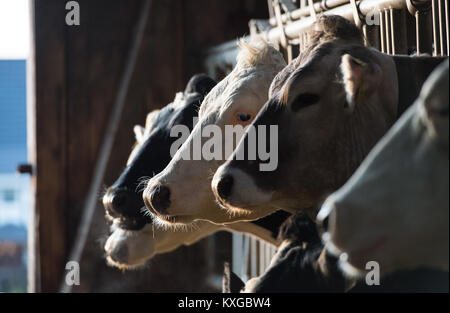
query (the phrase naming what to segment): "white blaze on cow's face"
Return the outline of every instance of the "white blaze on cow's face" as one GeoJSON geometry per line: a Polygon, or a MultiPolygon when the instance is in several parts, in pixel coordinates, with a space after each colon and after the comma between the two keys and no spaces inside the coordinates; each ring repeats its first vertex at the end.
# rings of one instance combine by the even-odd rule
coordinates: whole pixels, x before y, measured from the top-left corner
{"type": "Polygon", "coordinates": [[[327,199],[317,217],[326,225],[328,233],[324,235],[329,249],[342,256],[343,269],[350,274],[357,274],[364,270],[367,262],[374,261],[379,262],[381,275],[397,270],[416,268],[420,266],[448,270],[449,264],[449,107],[448,72],[448,61],[432,74],[425,84],[417,101],[401,118],[372,151],[351,179],[339,190],[327,199]]]}
{"type": "MultiPolygon", "coordinates": [[[[202,103],[199,114],[199,120],[188,139],[176,153],[167,167],[160,173],[151,179],[144,194],[147,206],[160,223],[169,226],[181,223],[189,223],[197,219],[205,219],[217,223],[233,222],[235,218],[224,210],[219,209],[211,189],[211,180],[216,170],[231,154],[244,133],[244,128],[251,123],[268,98],[268,92],[271,81],[275,76],[286,64],[281,55],[277,50],[265,42],[258,41],[248,44],[241,41],[241,50],[237,58],[237,65],[233,71],[211,91],[202,103]],[[163,210],[157,210],[153,204],[155,189],[158,193],[161,186],[166,187],[164,196],[166,201],[163,210]],[[222,136],[222,144],[207,148],[206,142],[214,136],[222,136]],[[202,150],[214,151],[216,157],[207,160],[202,150]],[[242,130],[235,133],[227,132],[227,127],[234,127],[240,125],[242,130]],[[213,125],[216,131],[211,130],[213,125]]],[[[251,215],[248,220],[254,219],[251,215]]]]}

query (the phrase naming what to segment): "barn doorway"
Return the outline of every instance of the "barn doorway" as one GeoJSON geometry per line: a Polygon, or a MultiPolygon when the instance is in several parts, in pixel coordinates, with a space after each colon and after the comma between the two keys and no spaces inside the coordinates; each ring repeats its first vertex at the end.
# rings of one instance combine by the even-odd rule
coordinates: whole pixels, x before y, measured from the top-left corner
{"type": "Polygon", "coordinates": [[[28,289],[29,266],[31,266],[28,236],[34,228],[30,227],[32,198],[31,177],[20,173],[29,172],[29,148],[30,140],[28,133],[27,109],[31,98],[31,75],[29,71],[31,59],[31,38],[30,34],[31,26],[30,1],[26,0],[0,1],[0,292],[26,292],[28,289]]]}

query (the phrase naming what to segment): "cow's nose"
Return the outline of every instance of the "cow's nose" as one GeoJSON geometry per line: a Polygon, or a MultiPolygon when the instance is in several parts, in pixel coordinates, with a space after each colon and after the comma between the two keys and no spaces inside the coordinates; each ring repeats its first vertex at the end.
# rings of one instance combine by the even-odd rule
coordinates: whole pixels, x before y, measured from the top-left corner
{"type": "Polygon", "coordinates": [[[168,214],[167,210],[170,206],[170,190],[167,186],[161,185],[153,185],[148,192],[144,193],[144,201],[149,209],[153,208],[156,212],[164,215],[168,214]]]}
{"type": "Polygon", "coordinates": [[[231,192],[233,185],[234,180],[232,176],[231,175],[227,175],[223,177],[222,177],[217,184],[217,192],[221,199],[222,199],[226,200],[231,194],[231,192]]]}
{"type": "Polygon", "coordinates": [[[113,217],[118,217],[127,213],[127,205],[129,201],[129,195],[127,190],[123,189],[110,189],[103,198],[103,203],[109,215],[113,217]]]}
{"type": "Polygon", "coordinates": [[[123,209],[127,204],[128,193],[124,190],[115,191],[112,197],[112,206],[118,210],[119,212],[123,211],[123,209]]]}

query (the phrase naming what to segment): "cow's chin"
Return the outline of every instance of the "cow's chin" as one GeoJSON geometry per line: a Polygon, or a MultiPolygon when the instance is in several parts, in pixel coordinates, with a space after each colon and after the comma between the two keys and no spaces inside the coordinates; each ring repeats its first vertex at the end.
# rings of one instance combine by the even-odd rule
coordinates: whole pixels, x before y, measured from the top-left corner
{"type": "Polygon", "coordinates": [[[150,212],[153,220],[154,225],[159,229],[174,231],[189,231],[195,228],[196,221],[192,215],[161,215],[156,213],[150,212]]]}
{"type": "Polygon", "coordinates": [[[256,214],[260,211],[264,210],[263,209],[260,205],[256,204],[254,205],[245,203],[239,203],[233,204],[226,201],[221,200],[217,200],[217,204],[223,209],[232,217],[241,216],[243,217],[256,214]]]}
{"type": "Polygon", "coordinates": [[[106,241],[104,248],[106,255],[106,261],[110,266],[125,270],[137,269],[143,267],[149,259],[151,259],[155,253],[155,244],[152,233],[151,225],[147,225],[142,230],[136,231],[125,230],[120,228],[116,228],[106,241]]]}

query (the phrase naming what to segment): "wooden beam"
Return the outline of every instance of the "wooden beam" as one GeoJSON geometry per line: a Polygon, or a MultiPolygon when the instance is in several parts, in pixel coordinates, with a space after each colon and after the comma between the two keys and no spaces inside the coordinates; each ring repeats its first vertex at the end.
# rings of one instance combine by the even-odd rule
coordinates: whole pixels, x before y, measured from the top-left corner
{"type": "Polygon", "coordinates": [[[37,244],[37,270],[40,276],[40,286],[36,286],[35,291],[50,292],[57,291],[64,267],[64,258],[66,251],[65,222],[64,210],[67,206],[65,195],[66,186],[65,181],[57,178],[65,176],[67,157],[64,147],[66,146],[67,114],[65,102],[66,86],[65,81],[66,71],[64,22],[65,2],[54,0],[47,1],[35,1],[35,41],[36,71],[36,103],[35,112],[36,154],[35,175],[36,187],[35,214],[38,225],[36,234],[37,244]],[[62,18],[54,18],[58,16],[62,18]]]}

